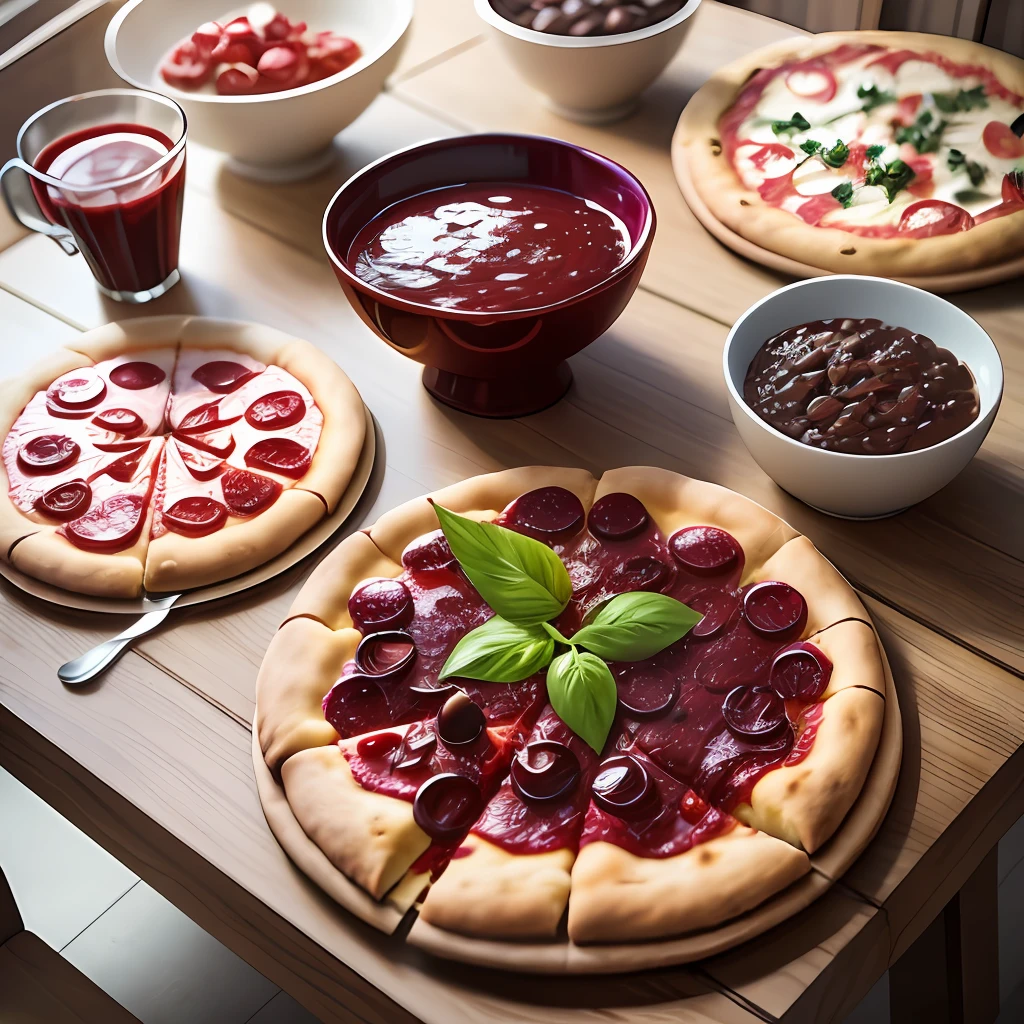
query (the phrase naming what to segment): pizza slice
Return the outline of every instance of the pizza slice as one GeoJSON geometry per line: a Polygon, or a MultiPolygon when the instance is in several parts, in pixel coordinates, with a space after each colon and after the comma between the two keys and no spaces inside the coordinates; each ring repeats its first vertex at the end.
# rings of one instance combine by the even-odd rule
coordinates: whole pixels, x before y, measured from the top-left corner
{"type": "Polygon", "coordinates": [[[478,817],[507,769],[521,732],[514,726],[489,727],[482,706],[460,691],[446,700],[436,718],[345,739],[325,747],[302,750],[285,760],[281,772],[282,782],[293,811],[303,829],[337,867],[378,899],[383,897],[429,849],[440,868],[478,817]]]}
{"type": "Polygon", "coordinates": [[[711,806],[635,748],[627,748],[601,761],[593,781],[578,855],[572,869],[568,924],[569,938],[576,943],[627,941],[655,938],[710,928],[752,909],[811,870],[807,854],[767,834],[746,827],[730,815],[711,806]]]}
{"type": "Polygon", "coordinates": [[[455,853],[443,874],[432,884],[421,911],[424,921],[452,931],[485,937],[541,938],[555,935],[569,899],[570,880],[590,797],[590,785],[599,760],[593,750],[567,727],[548,704],[511,764],[511,771],[455,853]]]}

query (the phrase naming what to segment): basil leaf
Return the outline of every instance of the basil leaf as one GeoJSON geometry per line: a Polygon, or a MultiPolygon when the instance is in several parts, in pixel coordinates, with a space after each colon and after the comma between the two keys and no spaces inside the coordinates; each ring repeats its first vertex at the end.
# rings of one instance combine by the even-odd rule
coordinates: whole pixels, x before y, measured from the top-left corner
{"type": "Polygon", "coordinates": [[[582,646],[605,659],[613,661],[637,661],[651,657],[681,638],[701,620],[702,615],[675,599],[665,594],[636,591],[616,596],[602,606],[591,622],[583,627],[570,639],[570,643],[582,646]]]}
{"type": "Polygon", "coordinates": [[[815,154],[821,147],[821,143],[815,140],[808,139],[800,144],[800,148],[809,155],[815,154]]]}
{"type": "Polygon", "coordinates": [[[572,649],[551,662],[547,674],[548,697],[552,707],[565,724],[599,754],[607,739],[615,714],[617,699],[616,685],[608,666],[596,655],[572,649]]]}
{"type": "Polygon", "coordinates": [[[550,661],[554,652],[554,642],[540,625],[524,626],[514,624],[497,615],[464,636],[458,643],[444,664],[438,679],[443,680],[452,676],[494,682],[512,683],[526,679],[544,668],[550,661]]]}
{"type": "Polygon", "coordinates": [[[810,129],[810,123],[798,112],[794,112],[793,116],[787,120],[776,120],[771,123],[772,131],[777,135],[797,131],[806,131],[810,129]]]}
{"type": "Polygon", "coordinates": [[[894,103],[898,100],[895,94],[879,90],[876,84],[866,87],[862,85],[858,87],[857,94],[858,98],[865,101],[862,107],[863,111],[868,112],[879,106],[890,103],[894,103]]]}
{"type": "Polygon", "coordinates": [[[511,622],[525,625],[536,624],[556,617],[568,603],[572,589],[568,573],[558,556],[541,542],[493,524],[471,521],[434,503],[435,512],[451,549],[470,581],[493,610],[511,622]]]}
{"type": "Polygon", "coordinates": [[[851,182],[844,182],[832,189],[830,194],[845,208],[848,208],[852,203],[854,192],[854,188],[851,182]]]}
{"type": "Polygon", "coordinates": [[[869,160],[877,160],[882,154],[886,148],[886,146],[881,144],[878,144],[867,147],[866,154],[869,160]]]}
{"type": "Polygon", "coordinates": [[[545,631],[554,641],[567,645],[569,644],[569,640],[562,635],[553,625],[547,622],[544,622],[540,624],[545,631]]]}

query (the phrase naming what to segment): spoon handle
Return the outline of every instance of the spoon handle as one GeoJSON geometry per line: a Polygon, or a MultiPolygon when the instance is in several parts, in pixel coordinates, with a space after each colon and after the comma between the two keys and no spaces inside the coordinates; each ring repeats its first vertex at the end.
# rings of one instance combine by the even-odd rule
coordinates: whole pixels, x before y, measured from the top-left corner
{"type": "Polygon", "coordinates": [[[119,635],[101,643],[82,655],[62,665],[57,672],[58,677],[65,685],[79,685],[89,681],[108,668],[125,649],[135,640],[157,627],[169,614],[172,606],[168,606],[146,613],[119,635]]]}

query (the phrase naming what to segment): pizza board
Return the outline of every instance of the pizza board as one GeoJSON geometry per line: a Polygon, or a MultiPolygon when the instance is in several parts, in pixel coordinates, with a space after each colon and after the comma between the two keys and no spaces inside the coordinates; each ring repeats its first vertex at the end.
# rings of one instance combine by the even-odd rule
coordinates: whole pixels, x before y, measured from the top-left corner
{"type": "MultiPolygon", "coordinates": [[[[259,585],[290,569],[330,540],[351,514],[365,491],[372,473],[376,450],[376,424],[368,408],[363,405],[366,424],[365,441],[350,482],[333,512],[311,528],[282,553],[244,574],[185,592],[174,604],[174,608],[183,608],[224,598],[259,585]]],[[[161,608],[158,594],[126,599],[110,599],[67,591],[23,573],[7,562],[0,560],[0,575],[24,592],[47,602],[82,611],[112,614],[141,614],[161,608]]]]}
{"type": "MultiPolygon", "coordinates": [[[[733,231],[714,216],[696,190],[691,179],[684,149],[678,139],[682,116],[672,143],[672,163],[677,183],[690,210],[705,229],[720,242],[742,257],[793,277],[802,279],[821,276],[831,276],[839,272],[816,267],[779,254],[755,244],[733,231]]],[[[896,277],[892,279],[938,294],[954,293],[996,284],[1024,275],[1024,255],[1005,262],[956,274],[912,277],[896,277]]],[[[714,85],[714,76],[701,90],[714,85]]]]}
{"type": "MultiPolygon", "coordinates": [[[[902,755],[902,721],[889,663],[880,645],[886,683],[885,710],[879,744],[863,789],[837,833],[811,860],[812,871],[752,911],[712,929],[675,938],[634,943],[578,946],[564,936],[543,943],[477,939],[440,929],[416,917],[406,938],[409,943],[431,954],[477,966],[550,975],[623,973],[682,964],[712,956],[756,937],[809,906],[825,893],[861,854],[881,827],[895,792],[902,755]]],[[[338,903],[361,920],[388,934],[394,933],[406,915],[385,900],[380,903],[339,871],[307,836],[291,810],[283,789],[265,764],[254,721],[252,744],[253,764],[258,793],[270,829],[293,863],[338,903]]]]}

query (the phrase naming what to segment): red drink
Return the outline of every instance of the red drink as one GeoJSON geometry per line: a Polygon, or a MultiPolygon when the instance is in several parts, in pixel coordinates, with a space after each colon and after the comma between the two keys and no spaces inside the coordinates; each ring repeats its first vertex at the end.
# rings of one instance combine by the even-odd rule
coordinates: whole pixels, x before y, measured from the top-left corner
{"type": "Polygon", "coordinates": [[[166,157],[175,143],[161,131],[141,124],[111,123],[88,127],[63,135],[43,148],[33,162],[37,170],[61,181],[61,188],[32,179],[32,189],[45,215],[52,223],[68,227],[99,284],[116,297],[157,289],[177,270],[184,179],[184,153],[146,176],[143,172],[166,157]],[[139,180],[118,184],[139,174],[139,180]]]}

